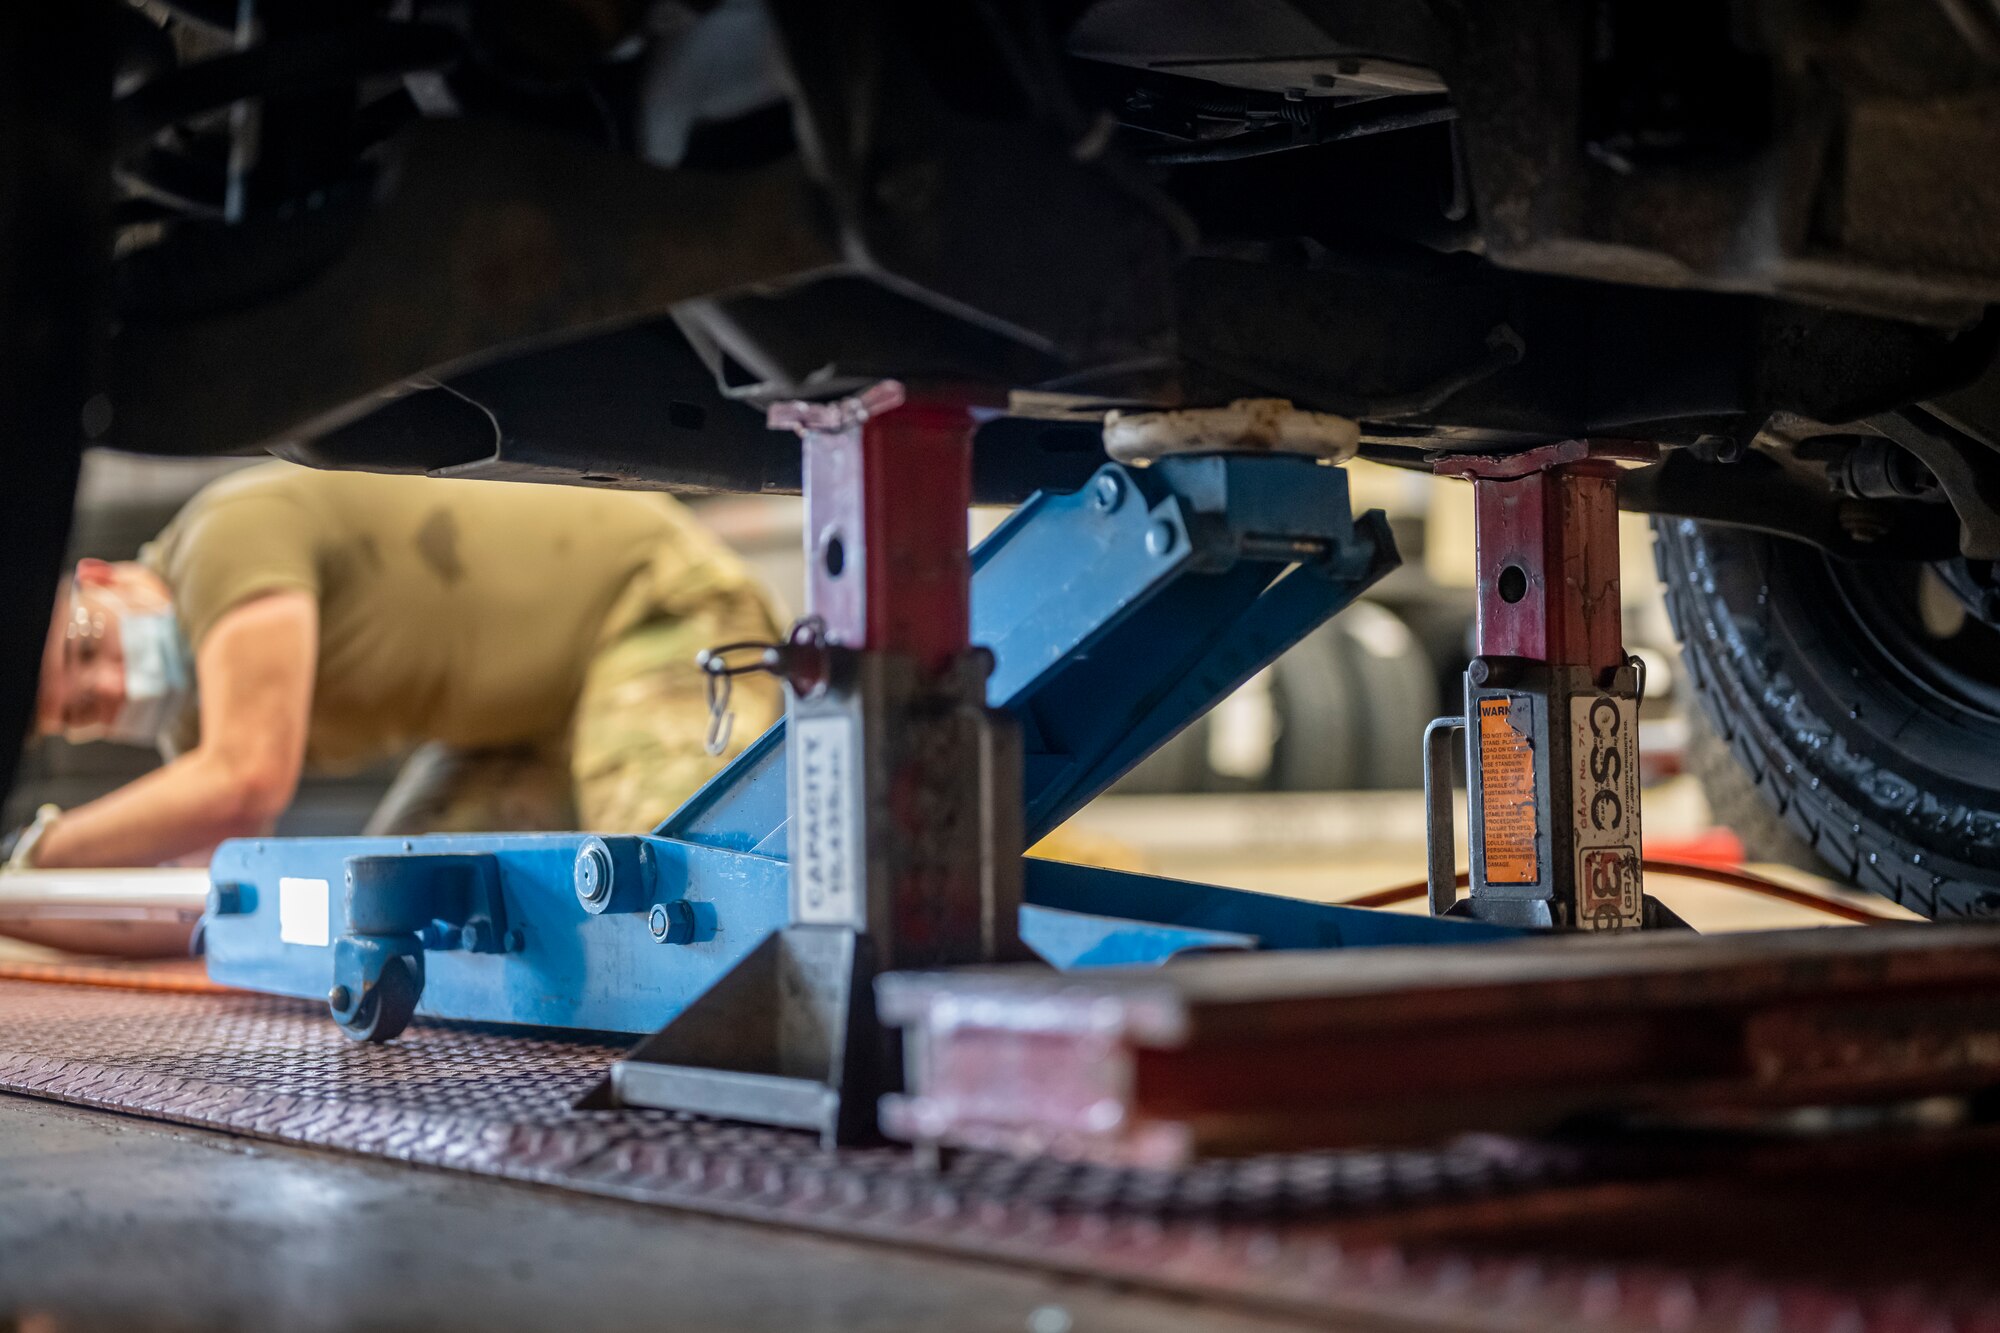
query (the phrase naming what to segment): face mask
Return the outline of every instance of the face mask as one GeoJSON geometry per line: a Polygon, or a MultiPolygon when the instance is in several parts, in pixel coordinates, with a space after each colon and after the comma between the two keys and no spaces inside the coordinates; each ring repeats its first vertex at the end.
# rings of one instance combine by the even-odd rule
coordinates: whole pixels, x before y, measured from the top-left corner
{"type": "Polygon", "coordinates": [[[127,612],[120,618],[125,674],[125,700],[103,737],[107,740],[131,745],[156,745],[193,694],[192,654],[172,612],[127,612]]]}

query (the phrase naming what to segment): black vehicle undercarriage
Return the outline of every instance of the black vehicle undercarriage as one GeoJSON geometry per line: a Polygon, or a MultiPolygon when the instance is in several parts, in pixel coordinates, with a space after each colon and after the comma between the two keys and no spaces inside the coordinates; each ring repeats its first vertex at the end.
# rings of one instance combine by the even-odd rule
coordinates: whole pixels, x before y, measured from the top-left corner
{"type": "MultiPolygon", "coordinates": [[[[456,463],[491,426],[473,403],[423,409],[427,436],[453,414],[480,422],[413,449],[384,400],[451,395],[454,379],[500,358],[556,396],[591,363],[557,346],[578,338],[640,339],[665,370],[695,355],[715,382],[705,401],[686,383],[680,430],[729,432],[696,452],[725,460],[760,423],[721,404],[840,393],[888,374],[1042,391],[1025,413],[1073,417],[1094,403],[1199,403],[1258,393],[1360,418],[1380,449],[1443,439],[1462,449],[1613,432],[1738,457],[1780,413],[1779,449],[1972,384],[1993,359],[2000,253],[1984,200],[2000,140],[2000,21],[1971,0],[1925,5],[1415,4],[1174,3],[850,5],[535,0],[356,6],[218,2],[126,7],[117,132],[116,304],[102,441],[157,453],[278,448],[371,465],[456,463]]],[[[571,451],[674,467],[601,431],[580,431],[571,451]]],[[[1990,428],[1976,395],[1931,422],[1953,440],[1990,428]]],[[[629,431],[657,432],[649,404],[635,401],[629,431]]],[[[732,485],[767,485],[753,464],[732,485]]]]}
{"type": "MultiPolygon", "coordinates": [[[[1417,467],[1435,451],[1506,452],[1580,435],[1652,441],[1666,450],[1621,485],[1626,508],[1809,545],[1819,558],[1931,568],[1981,627],[2000,626],[2000,15],[1993,0],[1227,0],[972,0],[959,4],[782,0],[135,0],[10,14],[11,42],[36,65],[10,112],[78,168],[16,211],[55,210],[79,260],[69,302],[104,316],[82,433],[91,442],[148,453],[269,452],[318,466],[757,492],[798,488],[796,444],[763,428],[763,403],[845,394],[882,377],[969,386],[995,410],[978,437],[977,494],[994,502],[1079,483],[1099,461],[1103,412],[1273,397],[1359,421],[1364,456],[1417,467]],[[110,101],[47,93],[115,77],[110,101]]],[[[1982,850],[1962,874],[2000,879],[1982,850]]]]}

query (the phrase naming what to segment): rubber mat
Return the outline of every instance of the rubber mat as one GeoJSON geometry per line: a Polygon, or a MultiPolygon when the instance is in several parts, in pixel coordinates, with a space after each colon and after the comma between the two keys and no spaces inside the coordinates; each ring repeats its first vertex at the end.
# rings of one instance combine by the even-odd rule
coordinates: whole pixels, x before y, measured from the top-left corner
{"type": "Polygon", "coordinates": [[[170,994],[0,980],[0,1089],[255,1136],[884,1241],[917,1245],[1308,1313],[1383,1315],[1485,1328],[1981,1329],[2000,1333],[2000,1304],[1963,1284],[1933,1300],[1905,1284],[1879,1295],[1758,1286],[1740,1275],[1560,1262],[1401,1238],[1440,1230],[1384,1220],[1460,1216],[1513,1199],[1567,1197],[1616,1183],[1619,1163],[1574,1149],[1478,1139],[1431,1151],[1321,1153],[1202,1164],[1175,1172],[1125,1170],[955,1152],[934,1163],[896,1146],[825,1152],[807,1135],[655,1111],[573,1111],[571,1104],[627,1045],[623,1040],[418,1021],[396,1044],[364,1047],[344,1039],[317,1005],[263,996],[170,994]]]}

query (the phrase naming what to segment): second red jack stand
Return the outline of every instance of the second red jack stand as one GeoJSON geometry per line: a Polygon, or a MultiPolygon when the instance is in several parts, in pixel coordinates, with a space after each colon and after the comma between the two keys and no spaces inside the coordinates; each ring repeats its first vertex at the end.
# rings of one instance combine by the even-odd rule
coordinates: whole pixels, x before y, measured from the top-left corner
{"type": "Polygon", "coordinates": [[[1464,478],[1474,486],[1478,582],[1478,651],[1465,676],[1465,714],[1433,723],[1425,742],[1431,854],[1428,878],[1432,910],[1515,926],[1583,930],[1622,930],[1682,923],[1643,891],[1638,736],[1643,667],[1622,645],[1617,492],[1618,460],[1651,458],[1651,446],[1601,441],[1569,441],[1509,457],[1451,456],[1436,464],[1438,474],[1464,478]],[[1470,894],[1457,899],[1450,804],[1452,740],[1463,731],[1470,811],[1470,894]]]}

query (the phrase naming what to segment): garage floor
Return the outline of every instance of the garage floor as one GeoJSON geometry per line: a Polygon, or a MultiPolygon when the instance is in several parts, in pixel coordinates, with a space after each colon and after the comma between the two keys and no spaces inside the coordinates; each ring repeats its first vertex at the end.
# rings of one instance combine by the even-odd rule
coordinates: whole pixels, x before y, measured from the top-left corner
{"type": "Polygon", "coordinates": [[[0,1325],[12,1333],[202,1329],[617,1329],[641,1327],[783,1333],[823,1330],[962,1330],[966,1333],[1063,1333],[1070,1329],[1164,1333],[1255,1333],[1300,1325],[1000,1266],[961,1261],[293,1148],[16,1097],[0,1096],[0,1325]]]}
{"type": "Polygon", "coordinates": [[[616,1047],[596,1038],[421,1021],[389,1048],[345,1042],[312,1004],[243,995],[184,995],[0,980],[0,1329],[239,1327],[861,1329],[1250,1329],[1310,1318],[1316,1327],[1767,1333],[2000,1333],[1989,1204],[2000,1184],[2000,1129],[1955,1102],[1674,1130],[1606,1126],[1544,1141],[1471,1136],[1435,1147],[1284,1154],[1150,1172],[952,1151],[934,1162],[895,1146],[824,1151],[807,1135],[653,1112],[574,1109],[616,1047]]]}

